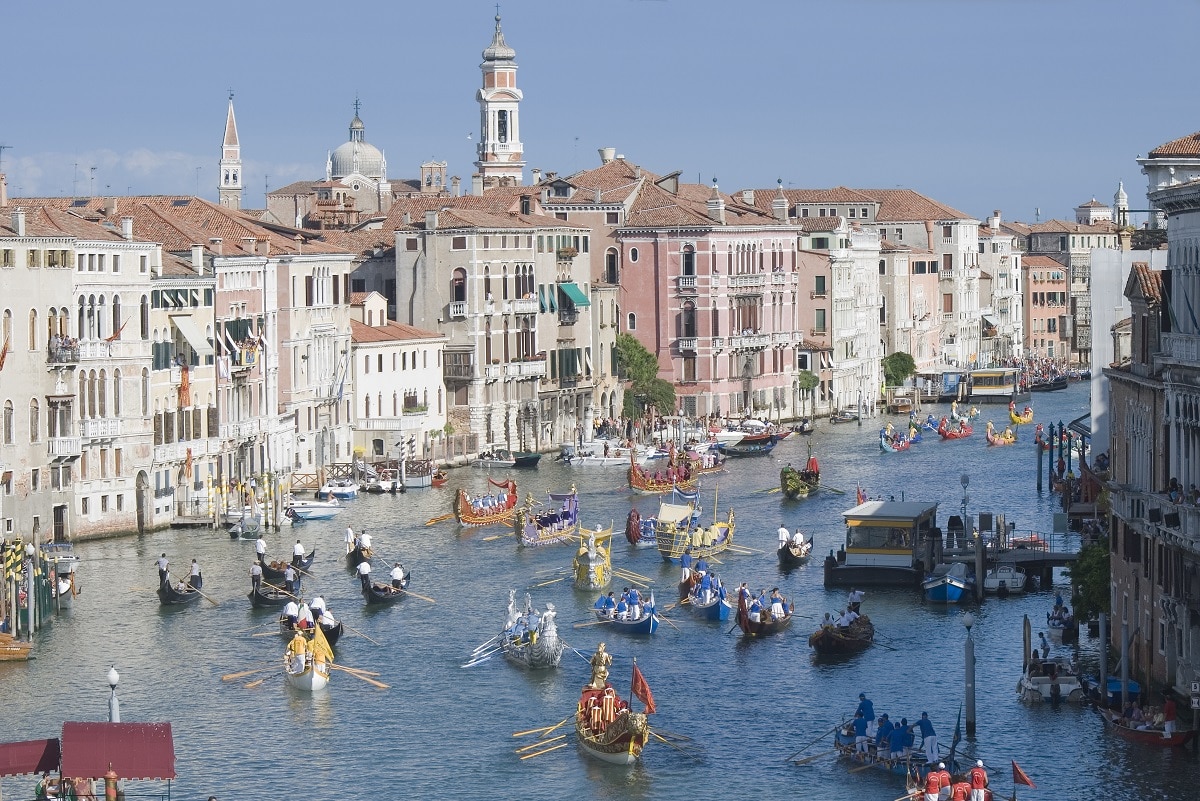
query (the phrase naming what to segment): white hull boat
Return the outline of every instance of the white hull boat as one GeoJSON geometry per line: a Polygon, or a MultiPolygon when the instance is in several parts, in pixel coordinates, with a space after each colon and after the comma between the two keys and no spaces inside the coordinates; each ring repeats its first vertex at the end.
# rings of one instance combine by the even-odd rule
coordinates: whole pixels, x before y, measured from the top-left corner
{"type": "Polygon", "coordinates": [[[1005,595],[1023,593],[1025,588],[1026,576],[1022,570],[1012,565],[1000,565],[987,573],[984,582],[984,592],[990,594],[1005,595]]]}

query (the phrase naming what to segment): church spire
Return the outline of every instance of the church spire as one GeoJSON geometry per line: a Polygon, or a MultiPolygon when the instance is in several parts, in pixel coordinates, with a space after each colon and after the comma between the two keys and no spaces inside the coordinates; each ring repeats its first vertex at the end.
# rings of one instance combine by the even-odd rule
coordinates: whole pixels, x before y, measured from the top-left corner
{"type": "Polygon", "coordinates": [[[483,51],[482,86],[477,94],[481,112],[481,129],[477,148],[476,175],[482,188],[505,185],[521,185],[523,181],[523,146],[520,141],[519,104],[523,96],[516,84],[515,50],[506,44],[501,28],[501,19],[497,8],[493,38],[489,46],[483,51]]]}
{"type": "Polygon", "coordinates": [[[219,170],[219,199],[222,206],[235,210],[242,209],[241,200],[243,187],[242,178],[242,164],[233,101],[234,92],[230,89],[226,123],[219,170]]]}

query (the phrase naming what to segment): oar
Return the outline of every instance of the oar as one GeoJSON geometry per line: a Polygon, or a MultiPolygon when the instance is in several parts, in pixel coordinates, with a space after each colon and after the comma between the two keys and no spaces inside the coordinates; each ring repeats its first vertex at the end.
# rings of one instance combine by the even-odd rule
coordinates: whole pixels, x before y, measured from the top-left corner
{"type": "Polygon", "coordinates": [[[488,536],[481,539],[482,542],[489,542],[497,540],[506,537],[513,536],[513,532],[505,532],[507,533],[492,535],[488,536]]]}
{"type": "Polygon", "coordinates": [[[530,589],[543,587],[555,583],[566,580],[567,576],[558,578],[533,585],[530,588],[530,589]]]}
{"type": "Polygon", "coordinates": [[[665,744],[694,759],[700,759],[699,755],[674,743],[655,732],[651,730],[649,734],[665,744]]]}
{"type": "Polygon", "coordinates": [[[564,723],[572,719],[575,715],[571,715],[556,724],[513,733],[512,737],[519,737],[540,732],[548,732],[559,727],[564,723]]]}
{"type": "MultiPolygon", "coordinates": [[[[188,584],[188,591],[193,591],[197,592],[200,596],[207,600],[215,606],[219,606],[219,603],[211,597],[205,594],[199,589],[188,584]]],[[[173,574],[169,574],[173,578],[178,578],[173,574]]]]}
{"type": "Polygon", "coordinates": [[[803,765],[818,759],[837,752],[837,748],[808,757],[794,762],[795,765],[803,765]]]}
{"type": "Polygon", "coordinates": [[[663,616],[659,615],[658,618],[661,621],[666,623],[670,626],[677,631],[681,630],[669,619],[663,616]]]}
{"type": "Polygon", "coordinates": [[[253,688],[258,686],[262,684],[268,678],[271,676],[267,676],[254,681],[248,683],[243,686],[246,688],[253,688]]]}
{"type": "Polygon", "coordinates": [[[593,621],[574,624],[573,627],[576,628],[590,627],[590,626],[613,622],[613,619],[609,618],[601,619],[593,621]]]}
{"type": "Polygon", "coordinates": [[[437,601],[429,597],[418,594],[413,592],[406,589],[401,589],[402,592],[433,604],[437,604],[437,601]]]}
{"type": "Polygon", "coordinates": [[[454,518],[454,513],[450,513],[428,519],[425,524],[427,526],[433,525],[454,518]]]}
{"type": "Polygon", "coordinates": [[[286,595],[294,600],[301,601],[301,598],[289,592],[285,589],[272,584],[264,580],[260,580],[261,585],[282,593],[286,595]]]}
{"type": "Polygon", "coordinates": [[[635,573],[635,572],[622,568],[616,568],[613,573],[618,572],[626,575],[633,576],[646,581],[653,581],[650,577],[635,573]]]}
{"type": "Polygon", "coordinates": [[[472,653],[477,653],[480,651],[488,649],[489,646],[499,640],[499,635],[491,637],[491,638],[475,648],[472,653]]]}
{"type": "Polygon", "coordinates": [[[843,495],[847,493],[843,490],[839,489],[822,484],[818,487],[833,492],[837,494],[843,495]]]}
{"type": "Polygon", "coordinates": [[[816,738],[788,757],[783,761],[787,762],[790,761],[811,746],[825,737],[834,732],[839,728],[841,724],[839,724],[821,734],[816,738]]]}
{"type": "Polygon", "coordinates": [[[874,760],[866,763],[866,764],[850,769],[847,773],[857,773],[875,766],[880,761],[886,762],[887,761],[876,758],[874,760]]]}
{"type": "Polygon", "coordinates": [[[252,637],[275,636],[279,636],[279,632],[258,632],[260,633],[253,634],[252,637]]]}
{"type": "Polygon", "coordinates": [[[522,753],[528,751],[545,747],[550,743],[559,740],[564,739],[567,735],[564,734],[556,736],[547,740],[540,740],[526,746],[514,750],[514,753],[522,753]]]}
{"type": "Polygon", "coordinates": [[[490,653],[487,655],[473,660],[460,666],[463,669],[473,667],[491,660],[495,653],[490,653]]]}
{"type": "Polygon", "coordinates": [[[562,742],[548,748],[521,756],[519,760],[523,760],[542,755],[558,749],[570,744],[566,742],[562,742]]]}
{"type": "Polygon", "coordinates": [[[573,714],[551,727],[538,737],[539,740],[543,740],[553,731],[557,729],[575,717],[573,714]]]}
{"type": "Polygon", "coordinates": [[[268,621],[268,622],[260,624],[256,626],[249,629],[243,630],[236,633],[240,633],[248,633],[264,627],[269,625],[273,625],[277,624],[277,621],[268,621]]]}
{"type": "Polygon", "coordinates": [[[240,672],[223,675],[221,678],[222,681],[230,681],[235,680],[257,673],[273,669],[277,667],[277,665],[273,664],[272,665],[253,669],[240,672]]]}
{"type": "Polygon", "coordinates": [[[339,669],[350,672],[368,676],[377,677],[381,675],[381,674],[377,672],[343,666],[338,666],[339,669]]]}
{"type": "Polygon", "coordinates": [[[386,684],[335,664],[330,663],[327,667],[345,672],[354,677],[382,689],[387,689],[391,686],[386,684]]]}

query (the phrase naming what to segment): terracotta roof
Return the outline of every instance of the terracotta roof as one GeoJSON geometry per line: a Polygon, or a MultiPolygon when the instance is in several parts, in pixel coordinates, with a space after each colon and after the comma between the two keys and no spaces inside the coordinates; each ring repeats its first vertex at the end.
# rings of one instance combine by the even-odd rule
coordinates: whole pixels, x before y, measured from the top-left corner
{"type": "Polygon", "coordinates": [[[1151,269],[1147,262],[1134,262],[1132,273],[1136,278],[1143,296],[1149,304],[1161,304],[1163,300],[1163,285],[1161,272],[1151,269]]]}
{"type": "Polygon", "coordinates": [[[1034,224],[1028,227],[1029,233],[1072,233],[1095,234],[1108,234],[1116,232],[1116,226],[1112,222],[1101,221],[1091,225],[1062,220],[1047,220],[1047,221],[1034,224]]]}
{"type": "Polygon", "coordinates": [[[1028,268],[1057,269],[1066,270],[1063,264],[1048,256],[1040,255],[1026,255],[1022,260],[1023,267],[1028,268]]]}
{"type": "Polygon", "coordinates": [[[843,226],[844,220],[841,216],[827,216],[823,217],[817,216],[818,217],[796,218],[793,220],[804,231],[808,233],[818,233],[829,232],[837,230],[843,226]]]}
{"type": "MultiPolygon", "coordinates": [[[[792,203],[814,204],[827,203],[859,204],[864,203],[873,204],[879,201],[875,198],[859,190],[855,190],[844,186],[838,186],[828,189],[784,189],[784,196],[792,203]]],[[[756,205],[765,201],[768,208],[771,202],[778,194],[778,188],[767,190],[755,190],[755,201],[756,205]]]]}
{"type": "Polygon", "coordinates": [[[906,222],[932,220],[966,220],[974,218],[949,206],[940,203],[909,189],[864,189],[859,191],[876,199],[881,204],[874,219],[878,222],[906,222]]]}
{"type": "Polygon", "coordinates": [[[1011,222],[1002,222],[1000,226],[1001,231],[1020,237],[1027,237],[1031,232],[1030,226],[1018,221],[1011,222]]]}
{"type": "Polygon", "coordinates": [[[445,340],[445,336],[440,333],[421,329],[408,325],[394,322],[390,322],[383,326],[370,326],[351,319],[351,326],[352,342],[357,343],[377,343],[382,342],[439,339],[445,340]]]}
{"type": "Polygon", "coordinates": [[[1200,156],[1200,131],[1165,143],[1150,151],[1147,158],[1153,159],[1185,156],[1192,157],[1200,156]]]}
{"type": "Polygon", "coordinates": [[[324,181],[301,180],[267,192],[268,196],[275,195],[305,195],[315,193],[316,188],[322,185],[326,185],[324,181]]]}
{"type": "Polygon", "coordinates": [[[367,292],[352,292],[350,296],[350,306],[363,305],[371,293],[367,292]]]}
{"type": "Polygon", "coordinates": [[[1076,208],[1109,208],[1106,204],[1098,201],[1094,198],[1086,203],[1080,205],[1076,208]]]}
{"type": "Polygon", "coordinates": [[[600,190],[600,205],[623,203],[643,184],[651,184],[661,177],[623,159],[615,159],[597,168],[583,171],[565,177],[557,176],[553,179],[541,181],[535,188],[537,192],[559,181],[564,181],[576,189],[571,198],[556,198],[551,196],[548,201],[549,205],[596,205],[595,191],[600,190]]]}
{"type": "MultiPolygon", "coordinates": [[[[12,226],[12,212],[19,207],[25,211],[25,237],[68,237],[86,240],[122,240],[119,231],[94,221],[84,219],[77,213],[66,211],[54,204],[46,204],[36,199],[10,199],[10,205],[4,209],[8,212],[0,217],[0,236],[17,236],[12,226]]],[[[70,203],[72,199],[66,198],[66,204],[70,203]]]]}

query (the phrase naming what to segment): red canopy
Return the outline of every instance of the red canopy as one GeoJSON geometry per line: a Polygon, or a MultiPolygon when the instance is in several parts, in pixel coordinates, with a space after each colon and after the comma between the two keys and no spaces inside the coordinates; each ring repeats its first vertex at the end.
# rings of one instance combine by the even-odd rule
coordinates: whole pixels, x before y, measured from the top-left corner
{"type": "Polygon", "coordinates": [[[173,740],[171,723],[104,723],[64,722],[62,732],[62,774],[66,776],[93,778],[103,777],[110,767],[123,779],[175,779],[173,740]]]}
{"type": "Polygon", "coordinates": [[[0,743],[0,777],[42,773],[46,772],[57,773],[59,758],[59,740],[54,738],[8,743],[0,743]]]}

